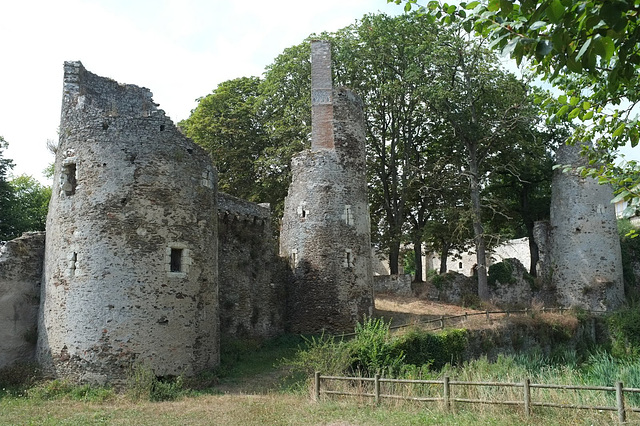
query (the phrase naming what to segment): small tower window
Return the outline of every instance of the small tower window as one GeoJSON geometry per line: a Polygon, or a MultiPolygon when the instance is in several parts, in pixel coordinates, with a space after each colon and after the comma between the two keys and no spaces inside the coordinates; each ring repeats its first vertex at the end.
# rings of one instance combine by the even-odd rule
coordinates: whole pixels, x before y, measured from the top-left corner
{"type": "Polygon", "coordinates": [[[354,267],[354,258],[350,249],[346,249],[344,254],[343,267],[350,268],[354,267]]]}
{"type": "Polygon", "coordinates": [[[69,277],[74,277],[76,270],[77,256],[77,252],[72,252],[68,257],[67,271],[69,277]]]}
{"type": "Polygon", "coordinates": [[[170,272],[182,272],[182,261],[183,249],[177,248],[171,248],[170,261],[170,272]]]}
{"type": "Polygon", "coordinates": [[[291,252],[290,258],[291,266],[292,268],[296,268],[298,266],[297,264],[298,262],[297,249],[294,248],[291,252]]]}
{"type": "Polygon", "coordinates": [[[459,269],[463,269],[463,263],[461,262],[459,262],[458,267],[459,269]]]}
{"type": "Polygon", "coordinates": [[[306,208],[306,204],[307,203],[303,202],[297,207],[297,212],[300,218],[306,218],[308,214],[308,210],[306,208]]]}
{"type": "Polygon", "coordinates": [[[184,277],[188,274],[192,260],[190,255],[190,251],[185,243],[173,242],[175,243],[170,243],[166,249],[164,261],[164,268],[170,278],[184,277]]]}
{"type": "Polygon", "coordinates": [[[61,176],[61,189],[64,191],[65,195],[70,196],[75,194],[77,184],[76,173],[76,164],[71,162],[63,164],[63,168],[61,176]]]}
{"type": "Polygon", "coordinates": [[[345,205],[344,213],[343,213],[342,217],[346,225],[353,225],[354,221],[351,206],[349,205],[345,205]]]}

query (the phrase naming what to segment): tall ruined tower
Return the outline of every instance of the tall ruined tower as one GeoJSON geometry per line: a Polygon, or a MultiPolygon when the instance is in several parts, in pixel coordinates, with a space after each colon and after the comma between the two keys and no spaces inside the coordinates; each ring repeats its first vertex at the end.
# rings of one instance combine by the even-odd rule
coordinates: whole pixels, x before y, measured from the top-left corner
{"type": "Polygon", "coordinates": [[[84,381],[117,381],[125,378],[131,364],[140,362],[151,368],[157,376],[189,374],[215,366],[219,362],[216,201],[216,174],[208,156],[202,149],[183,136],[153,101],[149,89],[124,84],[87,72],[80,62],[66,62],[64,69],[64,85],[59,146],[56,157],[53,193],[48,213],[44,275],[41,300],[37,357],[46,369],[58,376],[84,381]]]}
{"type": "MultiPolygon", "coordinates": [[[[617,308],[624,301],[621,252],[614,209],[610,202],[613,197],[611,188],[607,185],[599,185],[594,178],[584,178],[574,171],[563,173],[559,168],[553,176],[550,224],[550,237],[549,260],[545,261],[551,269],[550,273],[552,287],[556,289],[558,303],[563,306],[595,310],[609,310],[617,308]]],[[[582,165],[587,161],[580,155],[581,145],[572,146],[564,145],[557,150],[557,164],[570,164],[575,167],[582,165]]]]}
{"type": "Polygon", "coordinates": [[[333,89],[331,75],[331,45],[325,41],[315,41],[311,43],[312,57],[312,149],[303,151],[292,159],[292,180],[285,203],[280,240],[280,255],[288,258],[294,271],[295,281],[290,296],[289,320],[292,331],[303,333],[319,332],[324,329],[331,332],[343,332],[352,331],[357,321],[372,313],[373,305],[370,230],[370,219],[368,207],[365,162],[365,133],[362,100],[346,88],[333,89]]]}

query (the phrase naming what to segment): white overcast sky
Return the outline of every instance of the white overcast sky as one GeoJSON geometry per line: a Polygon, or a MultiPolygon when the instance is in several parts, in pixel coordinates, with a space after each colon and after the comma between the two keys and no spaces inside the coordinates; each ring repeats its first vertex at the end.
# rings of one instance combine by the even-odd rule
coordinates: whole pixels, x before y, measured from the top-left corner
{"type": "Polygon", "coordinates": [[[154,100],[176,123],[188,117],[198,98],[207,95],[223,81],[244,76],[261,75],[264,70],[285,48],[298,44],[311,34],[343,28],[368,13],[385,12],[393,15],[402,13],[402,7],[378,0],[11,0],[2,0],[0,4],[0,133],[10,144],[4,156],[15,161],[14,176],[26,173],[46,183],[42,171],[54,158],[46,149],[46,139],[57,140],[62,89],[63,65],[64,60],[80,60],[89,71],[121,82],[147,87],[154,93],[154,100]]]}
{"type": "Polygon", "coordinates": [[[26,173],[46,183],[41,171],[54,160],[45,147],[47,139],[57,140],[62,91],[63,61],[79,59],[90,72],[122,82],[147,87],[154,93],[154,99],[175,123],[188,117],[198,98],[207,95],[223,81],[244,76],[261,75],[264,70],[285,48],[298,44],[311,34],[341,29],[368,13],[385,12],[391,14],[401,13],[403,8],[382,0],[69,0],[3,0],[0,4],[0,133],[10,144],[3,157],[15,160],[14,175],[26,173]]]}

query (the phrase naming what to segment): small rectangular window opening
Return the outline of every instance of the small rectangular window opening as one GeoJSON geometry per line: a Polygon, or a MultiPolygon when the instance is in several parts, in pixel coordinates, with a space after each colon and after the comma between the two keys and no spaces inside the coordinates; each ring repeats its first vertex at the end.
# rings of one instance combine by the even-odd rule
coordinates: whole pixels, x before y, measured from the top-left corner
{"type": "Polygon", "coordinates": [[[170,272],[182,272],[182,259],[183,249],[175,248],[171,248],[170,261],[170,272]]]}
{"type": "Polygon", "coordinates": [[[64,166],[63,172],[64,176],[63,179],[63,185],[62,189],[65,191],[65,195],[69,196],[75,194],[77,182],[76,179],[76,163],[71,163],[64,166]]]}

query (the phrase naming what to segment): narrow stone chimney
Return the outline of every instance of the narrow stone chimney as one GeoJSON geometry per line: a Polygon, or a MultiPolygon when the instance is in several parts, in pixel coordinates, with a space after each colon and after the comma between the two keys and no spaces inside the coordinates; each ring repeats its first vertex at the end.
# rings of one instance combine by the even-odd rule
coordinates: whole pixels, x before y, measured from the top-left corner
{"type": "Polygon", "coordinates": [[[315,151],[322,149],[334,149],[333,118],[333,103],[331,67],[331,46],[330,42],[323,40],[315,40],[311,42],[311,60],[312,108],[312,134],[311,149],[315,151]]]}

